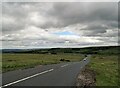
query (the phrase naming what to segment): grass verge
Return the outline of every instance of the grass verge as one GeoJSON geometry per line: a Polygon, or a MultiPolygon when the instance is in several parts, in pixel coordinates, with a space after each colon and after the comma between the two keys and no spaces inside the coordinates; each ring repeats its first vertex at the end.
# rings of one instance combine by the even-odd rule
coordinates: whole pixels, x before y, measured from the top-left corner
{"type": "Polygon", "coordinates": [[[118,86],[118,56],[116,55],[108,55],[110,56],[106,55],[93,55],[91,58],[91,62],[88,67],[96,72],[96,86],[118,86]]]}

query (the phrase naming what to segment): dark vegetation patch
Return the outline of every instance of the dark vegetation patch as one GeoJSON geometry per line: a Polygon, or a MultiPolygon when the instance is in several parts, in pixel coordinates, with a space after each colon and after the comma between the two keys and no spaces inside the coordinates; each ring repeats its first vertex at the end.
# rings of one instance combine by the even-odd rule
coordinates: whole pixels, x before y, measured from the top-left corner
{"type": "Polygon", "coordinates": [[[70,60],[62,59],[59,60],[65,62],[63,61],[67,62],[70,62],[70,60]]]}

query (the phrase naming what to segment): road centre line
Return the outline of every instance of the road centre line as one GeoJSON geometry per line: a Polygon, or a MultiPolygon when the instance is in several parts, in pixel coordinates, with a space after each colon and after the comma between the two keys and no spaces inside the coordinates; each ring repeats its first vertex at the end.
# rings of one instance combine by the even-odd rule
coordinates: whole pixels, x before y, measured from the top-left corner
{"type": "Polygon", "coordinates": [[[60,67],[64,67],[69,65],[67,64],[63,65],[60,67]]]}
{"type": "Polygon", "coordinates": [[[55,69],[49,69],[51,70],[47,70],[40,73],[34,74],[36,75],[29,76],[25,78],[12,82],[2,86],[0,88],[6,87],[12,85],[26,80],[40,75],[53,71],[55,69]]]}

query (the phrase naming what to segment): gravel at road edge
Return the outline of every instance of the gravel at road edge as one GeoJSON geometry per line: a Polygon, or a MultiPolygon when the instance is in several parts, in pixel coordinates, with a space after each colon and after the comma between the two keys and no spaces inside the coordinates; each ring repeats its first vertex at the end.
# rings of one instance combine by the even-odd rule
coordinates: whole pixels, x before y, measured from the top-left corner
{"type": "Polygon", "coordinates": [[[82,70],[78,75],[76,80],[76,84],[77,88],[82,88],[93,87],[91,88],[95,87],[96,79],[96,75],[95,71],[91,70],[90,68],[86,66],[86,67],[82,69],[82,70]]]}

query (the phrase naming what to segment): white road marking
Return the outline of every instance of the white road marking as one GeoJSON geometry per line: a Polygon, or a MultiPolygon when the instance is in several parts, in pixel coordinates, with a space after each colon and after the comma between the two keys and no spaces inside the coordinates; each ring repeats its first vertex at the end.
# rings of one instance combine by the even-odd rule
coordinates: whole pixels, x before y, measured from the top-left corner
{"type": "Polygon", "coordinates": [[[51,70],[47,70],[40,73],[38,73],[34,75],[21,79],[10,83],[2,86],[0,88],[6,87],[17,83],[23,81],[24,81],[31,78],[35,77],[39,75],[41,75],[45,73],[53,71],[55,69],[49,69],[51,70]]]}
{"type": "Polygon", "coordinates": [[[61,67],[69,66],[68,65],[67,63],[66,65],[62,65],[61,67]]]}

